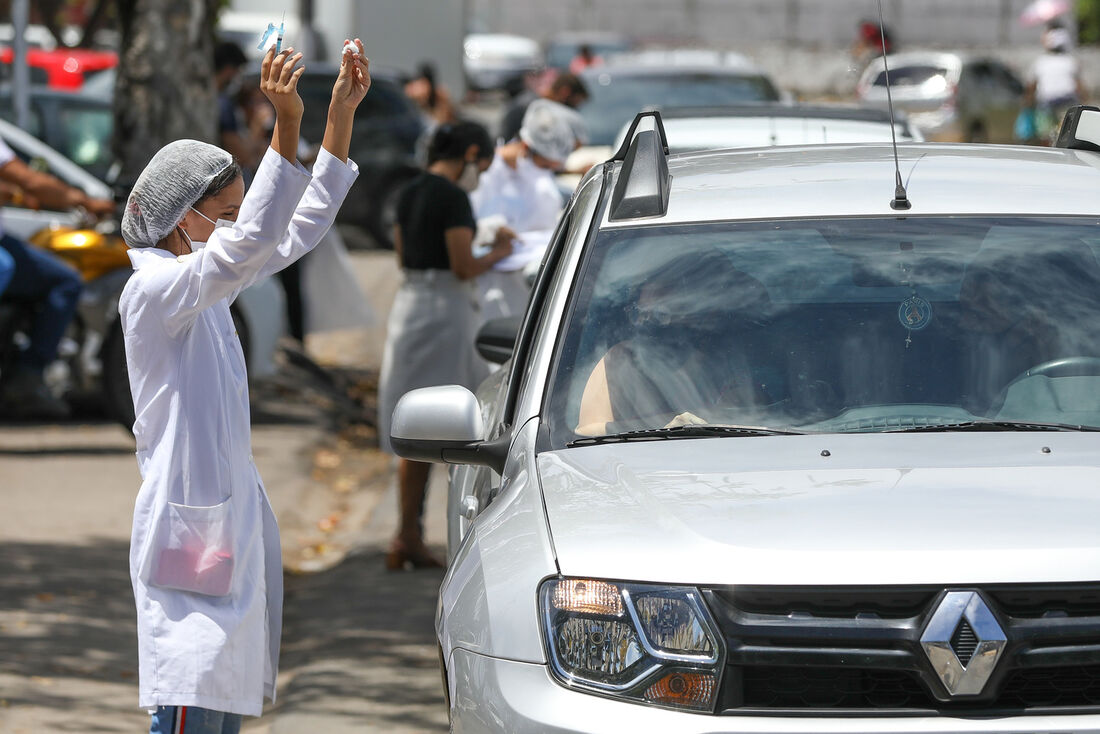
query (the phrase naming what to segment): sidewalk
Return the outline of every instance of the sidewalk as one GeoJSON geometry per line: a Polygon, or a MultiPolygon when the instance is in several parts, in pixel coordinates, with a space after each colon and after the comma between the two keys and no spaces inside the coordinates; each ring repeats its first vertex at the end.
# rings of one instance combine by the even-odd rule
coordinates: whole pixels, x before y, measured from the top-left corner
{"type": "MultiPolygon", "coordinates": [[[[367,732],[410,734],[447,731],[447,715],[442,691],[434,631],[436,598],[443,571],[389,572],[384,569],[384,553],[397,522],[397,500],[391,472],[382,491],[369,491],[374,500],[366,524],[349,535],[353,540],[343,561],[326,571],[287,577],[282,659],[278,702],[260,719],[244,729],[251,734],[299,734],[306,731],[340,734],[367,732]]],[[[426,507],[427,540],[442,554],[445,540],[445,470],[435,470],[426,507]]]]}

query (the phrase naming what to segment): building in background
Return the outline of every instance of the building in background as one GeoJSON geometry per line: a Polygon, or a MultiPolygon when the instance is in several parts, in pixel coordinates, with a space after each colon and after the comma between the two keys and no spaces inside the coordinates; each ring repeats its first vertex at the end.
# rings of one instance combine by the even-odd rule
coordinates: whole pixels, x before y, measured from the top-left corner
{"type": "Polygon", "coordinates": [[[338,60],[344,38],[360,37],[372,62],[386,69],[412,73],[421,62],[431,61],[437,70],[437,79],[459,98],[465,91],[463,74],[464,0],[231,0],[227,9],[232,14],[247,14],[261,20],[254,32],[256,42],[269,21],[278,25],[285,10],[287,21],[287,34],[283,43],[300,46],[305,39],[307,49],[314,58],[334,63],[338,60]],[[302,9],[311,10],[316,48],[311,48],[302,31],[300,19],[302,9]],[[292,19],[297,37],[291,35],[292,19]]]}

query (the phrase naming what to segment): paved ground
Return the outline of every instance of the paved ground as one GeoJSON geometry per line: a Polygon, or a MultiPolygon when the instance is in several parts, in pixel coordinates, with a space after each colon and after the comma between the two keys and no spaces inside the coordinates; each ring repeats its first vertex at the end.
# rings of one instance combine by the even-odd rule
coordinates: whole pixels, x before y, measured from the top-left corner
{"type": "MultiPolygon", "coordinates": [[[[361,429],[335,430],[325,402],[309,391],[290,391],[284,383],[254,394],[254,453],[282,526],[287,577],[283,655],[278,702],[260,718],[248,721],[244,730],[258,734],[447,731],[432,623],[440,572],[386,573],[381,560],[397,517],[391,461],[369,447],[370,433],[361,429]]],[[[148,726],[145,713],[136,708],[136,647],[133,600],[126,568],[130,519],[138,478],[131,437],[124,429],[104,422],[74,421],[64,425],[0,424],[0,615],[0,732],[7,734],[50,732],[137,732],[148,726]]],[[[327,357],[370,370],[380,356],[384,319],[396,283],[391,253],[354,253],[352,262],[380,317],[373,330],[312,340],[310,347],[327,357]]],[[[437,471],[429,499],[428,539],[441,547],[444,539],[442,471],[437,471]]]]}

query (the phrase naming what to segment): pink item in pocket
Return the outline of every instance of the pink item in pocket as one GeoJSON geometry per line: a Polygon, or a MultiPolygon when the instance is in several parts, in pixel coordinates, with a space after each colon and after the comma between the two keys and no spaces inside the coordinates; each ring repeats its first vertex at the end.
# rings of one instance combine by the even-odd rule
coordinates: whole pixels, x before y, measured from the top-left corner
{"type": "Polygon", "coordinates": [[[233,559],[230,552],[211,548],[184,548],[163,548],[158,555],[155,572],[151,580],[154,585],[214,596],[223,596],[229,593],[232,575],[233,559]]]}

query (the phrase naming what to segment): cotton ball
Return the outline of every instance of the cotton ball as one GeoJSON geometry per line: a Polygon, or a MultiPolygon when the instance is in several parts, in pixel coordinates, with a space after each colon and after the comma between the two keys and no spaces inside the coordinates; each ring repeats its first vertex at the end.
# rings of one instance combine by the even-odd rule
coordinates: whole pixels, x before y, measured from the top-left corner
{"type": "Polygon", "coordinates": [[[359,50],[357,45],[353,42],[348,41],[343,48],[342,54],[345,54],[349,52],[358,53],[359,50]]]}

